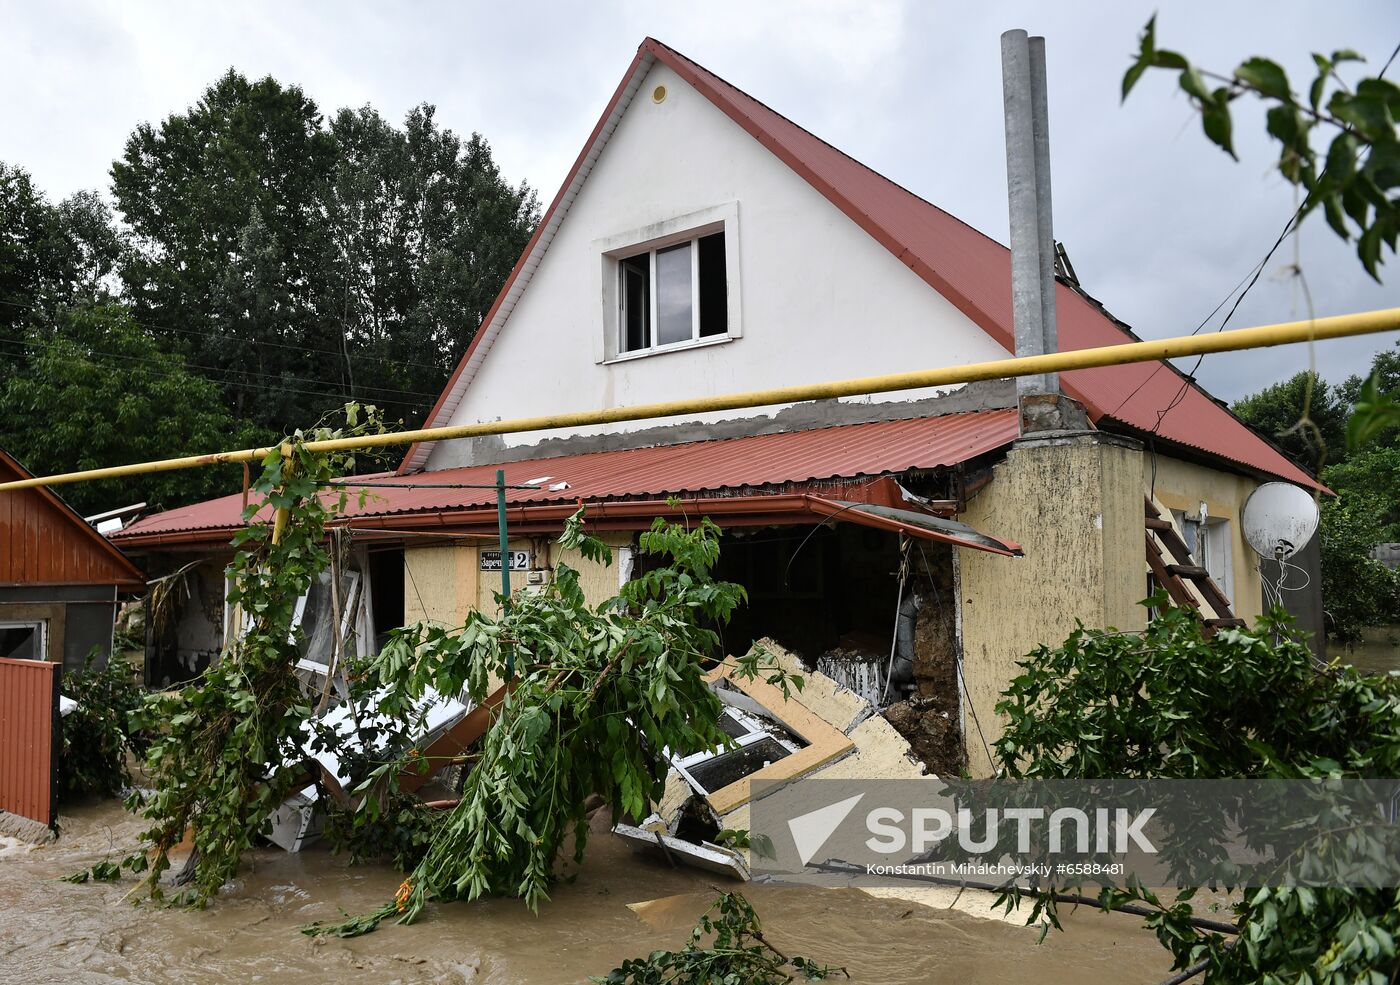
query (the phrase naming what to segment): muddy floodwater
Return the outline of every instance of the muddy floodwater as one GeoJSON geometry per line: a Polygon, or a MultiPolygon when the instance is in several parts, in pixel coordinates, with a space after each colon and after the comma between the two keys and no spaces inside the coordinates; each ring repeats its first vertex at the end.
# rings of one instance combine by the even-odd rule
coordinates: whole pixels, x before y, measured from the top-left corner
{"type": "MultiPolygon", "coordinates": [[[[71,885],[56,879],[134,845],[141,823],[110,802],[73,809],[59,842],[42,849],[27,850],[0,839],[0,981],[9,983],[278,983],[284,985],[335,983],[576,983],[657,948],[680,948],[700,911],[713,899],[718,879],[637,855],[603,829],[594,834],[584,866],[575,881],[559,886],[537,917],[517,901],[497,900],[434,907],[413,927],[385,924],[378,932],[355,939],[312,939],[297,932],[301,924],[370,910],[392,896],[402,876],[389,867],[352,867],[316,847],[296,856],[269,849],[253,853],[240,877],[204,912],[133,906],[122,899],[132,884],[71,885]]],[[[782,950],[849,967],[852,981],[896,985],[919,983],[1154,983],[1168,977],[1169,960],[1135,918],[1082,910],[1067,920],[1068,931],[1037,944],[1038,930],[895,899],[877,899],[854,889],[785,888],[751,885],[744,889],[764,921],[766,934],[782,950]]]]}

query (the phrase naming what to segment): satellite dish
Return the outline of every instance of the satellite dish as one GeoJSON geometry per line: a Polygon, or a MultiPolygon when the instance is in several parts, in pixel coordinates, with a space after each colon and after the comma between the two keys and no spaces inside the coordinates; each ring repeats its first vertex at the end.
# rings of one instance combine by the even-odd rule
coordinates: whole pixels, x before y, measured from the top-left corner
{"type": "Polygon", "coordinates": [[[1246,500],[1242,515],[1243,530],[1246,541],[1263,559],[1274,560],[1287,559],[1305,547],[1314,535],[1318,526],[1319,512],[1313,497],[1301,487],[1285,482],[1269,482],[1257,487],[1246,500]]]}

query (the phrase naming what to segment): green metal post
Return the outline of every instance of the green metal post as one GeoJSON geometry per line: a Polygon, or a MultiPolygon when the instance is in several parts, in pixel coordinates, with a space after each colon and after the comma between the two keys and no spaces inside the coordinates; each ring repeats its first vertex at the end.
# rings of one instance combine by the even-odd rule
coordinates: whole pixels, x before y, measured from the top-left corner
{"type": "MultiPolygon", "coordinates": [[[[509,600],[511,596],[510,577],[510,555],[507,531],[505,474],[504,469],[498,469],[496,475],[498,526],[501,572],[502,594],[505,599],[504,612],[509,613],[509,600]]],[[[506,656],[506,670],[508,679],[514,677],[514,662],[513,649],[507,645],[506,656]]]]}

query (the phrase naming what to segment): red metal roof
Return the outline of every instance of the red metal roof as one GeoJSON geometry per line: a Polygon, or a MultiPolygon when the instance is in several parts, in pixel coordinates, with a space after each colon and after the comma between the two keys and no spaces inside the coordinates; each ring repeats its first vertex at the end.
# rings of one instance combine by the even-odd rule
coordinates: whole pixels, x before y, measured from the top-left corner
{"type": "MultiPolygon", "coordinates": [[[[539,480],[537,489],[508,489],[507,501],[513,507],[703,493],[895,473],[953,465],[1004,446],[1017,438],[1017,413],[1013,410],[996,410],[945,416],[870,423],[634,449],[605,451],[495,465],[474,466],[409,475],[364,477],[370,497],[362,506],[354,495],[345,512],[346,520],[409,514],[435,514],[495,509],[495,491],[490,488],[440,488],[444,486],[490,486],[498,467],[505,469],[507,485],[522,485],[539,480]],[[562,482],[567,488],[548,488],[562,482]]],[[[126,527],[113,537],[125,544],[152,543],[174,534],[204,531],[219,535],[241,527],[241,495],[237,494],[155,514],[126,527]]]]}
{"type": "MultiPolygon", "coordinates": [[[[443,424],[471,377],[500,329],[505,307],[522,293],[555,229],[644,73],[655,60],[668,66],[792,169],[1010,352],[1014,351],[1009,249],[874,171],[662,43],[648,37],[639,52],[504,288],[482,330],[473,340],[425,425],[443,424]]],[[[1129,426],[1287,480],[1320,488],[1315,480],[1192,383],[1167,365],[1156,362],[1062,373],[1064,388],[1083,404],[1097,423],[1107,416],[1129,426]]],[[[1058,339],[1063,351],[1129,342],[1134,337],[1085,297],[1064,284],[1057,285],[1058,339]]],[[[399,471],[422,464],[422,448],[412,447],[399,471]]]]}
{"type": "MultiPolygon", "coordinates": [[[[130,588],[145,584],[144,576],[125,556],[48,487],[0,491],[0,585],[116,585],[130,588]]],[[[11,456],[0,449],[0,482],[28,478],[33,475],[11,456]]]]}

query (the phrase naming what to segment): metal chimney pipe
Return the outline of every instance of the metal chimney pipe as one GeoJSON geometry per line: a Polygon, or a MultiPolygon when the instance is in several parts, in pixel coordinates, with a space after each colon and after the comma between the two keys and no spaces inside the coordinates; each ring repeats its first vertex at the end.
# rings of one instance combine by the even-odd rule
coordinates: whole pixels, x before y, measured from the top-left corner
{"type": "MultiPolygon", "coordinates": [[[[1042,36],[1028,38],[1038,238],[1039,282],[1041,301],[1041,353],[1058,352],[1056,306],[1055,258],[1056,254],[1052,217],[1051,171],[1049,145],[1048,103],[1045,40],[1042,36]]],[[[1042,376],[1047,394],[1059,392],[1058,374],[1050,373],[1042,376]]]]}
{"type": "MultiPolygon", "coordinates": [[[[1031,46],[1026,30],[1015,29],[1001,35],[1011,253],[1012,299],[1016,356],[1042,355],[1045,350],[1045,297],[1042,291],[1041,218],[1037,156],[1031,46]]],[[[1049,379],[1043,374],[1017,378],[1018,395],[1054,393],[1049,379]]],[[[1053,239],[1048,261],[1053,271],[1053,239]]],[[[1048,202],[1048,168],[1044,183],[1048,202]]],[[[1048,137],[1046,133],[1046,149],[1048,158],[1048,137]]]]}

